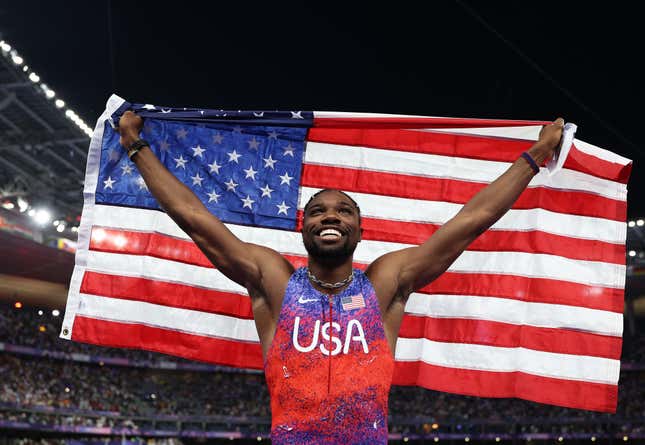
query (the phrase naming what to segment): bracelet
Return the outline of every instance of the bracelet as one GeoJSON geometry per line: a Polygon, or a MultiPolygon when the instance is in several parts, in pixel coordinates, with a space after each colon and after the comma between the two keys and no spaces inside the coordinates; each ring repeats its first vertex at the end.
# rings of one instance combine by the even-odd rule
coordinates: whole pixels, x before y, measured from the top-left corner
{"type": "Polygon", "coordinates": [[[539,167],[533,158],[526,152],[521,153],[521,157],[525,159],[530,166],[534,173],[537,174],[541,171],[539,167]]]}
{"type": "Polygon", "coordinates": [[[150,145],[148,142],[142,139],[139,139],[132,143],[128,149],[127,154],[130,159],[143,148],[147,146],[149,147],[150,145]]]}

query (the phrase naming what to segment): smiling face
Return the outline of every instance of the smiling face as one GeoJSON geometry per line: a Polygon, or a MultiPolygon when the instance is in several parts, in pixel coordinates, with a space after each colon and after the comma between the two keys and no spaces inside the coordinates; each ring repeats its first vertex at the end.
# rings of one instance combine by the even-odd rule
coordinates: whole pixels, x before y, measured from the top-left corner
{"type": "Polygon", "coordinates": [[[305,208],[302,233],[304,245],[310,256],[325,260],[342,261],[351,257],[357,245],[361,238],[360,215],[357,205],[345,194],[336,190],[325,190],[312,198],[305,208]]]}

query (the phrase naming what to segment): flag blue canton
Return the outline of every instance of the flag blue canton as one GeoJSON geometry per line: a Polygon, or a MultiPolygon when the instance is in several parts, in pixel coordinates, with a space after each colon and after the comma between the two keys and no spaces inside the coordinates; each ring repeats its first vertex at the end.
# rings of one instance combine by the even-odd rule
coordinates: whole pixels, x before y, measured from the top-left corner
{"type": "MultiPolygon", "coordinates": [[[[130,107],[144,117],[143,139],[149,142],[153,151],[167,169],[194,192],[209,210],[225,222],[294,230],[296,223],[299,185],[307,130],[311,122],[310,116],[303,117],[304,112],[225,112],[221,110],[181,110],[143,105],[130,107]]],[[[119,143],[119,133],[109,125],[105,125],[95,203],[120,205],[152,209],[161,209],[135,167],[119,143]]]]}

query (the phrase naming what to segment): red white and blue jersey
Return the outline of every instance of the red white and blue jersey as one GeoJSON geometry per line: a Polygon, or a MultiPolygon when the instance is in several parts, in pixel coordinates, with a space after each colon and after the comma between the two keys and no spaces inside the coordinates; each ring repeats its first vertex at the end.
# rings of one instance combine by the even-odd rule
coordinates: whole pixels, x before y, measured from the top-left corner
{"type": "Polygon", "coordinates": [[[274,338],[265,360],[265,374],[271,398],[272,420],[271,440],[273,444],[387,444],[387,415],[388,395],[392,379],[394,361],[384,331],[378,302],[373,287],[363,272],[355,268],[353,281],[338,295],[328,295],[315,290],[308,279],[306,268],[299,268],[290,278],[285,294],[274,338]]]}

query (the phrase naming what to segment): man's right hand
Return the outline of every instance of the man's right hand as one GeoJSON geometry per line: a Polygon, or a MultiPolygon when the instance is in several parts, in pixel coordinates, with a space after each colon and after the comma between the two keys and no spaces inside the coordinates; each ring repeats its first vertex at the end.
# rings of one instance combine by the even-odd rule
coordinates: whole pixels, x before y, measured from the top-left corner
{"type": "Polygon", "coordinates": [[[121,117],[119,121],[118,131],[120,135],[120,144],[127,150],[132,144],[134,142],[139,139],[139,135],[143,126],[143,119],[131,111],[126,111],[121,117]]]}

